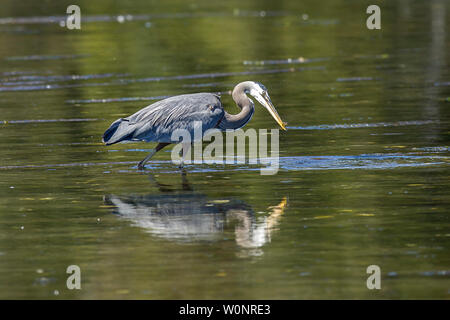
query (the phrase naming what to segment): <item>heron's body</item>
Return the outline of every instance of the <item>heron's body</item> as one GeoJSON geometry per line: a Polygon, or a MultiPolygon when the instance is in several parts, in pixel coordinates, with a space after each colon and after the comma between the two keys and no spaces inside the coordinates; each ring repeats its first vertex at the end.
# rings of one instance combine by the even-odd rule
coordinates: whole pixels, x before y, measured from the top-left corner
{"type": "Polygon", "coordinates": [[[209,93],[198,93],[175,96],[159,101],[144,108],[129,117],[120,119],[114,122],[104,135],[104,142],[109,145],[123,141],[136,141],[172,143],[171,136],[176,129],[184,129],[189,131],[193,137],[194,121],[202,121],[202,131],[216,127],[225,114],[219,96],[209,93]]]}
{"type": "Polygon", "coordinates": [[[219,96],[212,93],[202,93],[188,94],[171,97],[152,104],[127,117],[116,120],[105,132],[103,136],[103,142],[107,145],[128,141],[160,142],[155,150],[138,165],[140,169],[150,159],[152,155],[170,143],[178,143],[171,138],[173,132],[178,129],[188,130],[192,138],[194,134],[194,125],[197,121],[202,123],[202,135],[209,129],[217,128],[222,130],[242,128],[250,120],[254,112],[254,102],[248,98],[246,92],[255,96],[271,113],[284,130],[284,126],[270,101],[269,97],[263,85],[248,81],[239,84],[234,88],[232,97],[242,112],[235,115],[229,114],[224,110],[219,96]]]}

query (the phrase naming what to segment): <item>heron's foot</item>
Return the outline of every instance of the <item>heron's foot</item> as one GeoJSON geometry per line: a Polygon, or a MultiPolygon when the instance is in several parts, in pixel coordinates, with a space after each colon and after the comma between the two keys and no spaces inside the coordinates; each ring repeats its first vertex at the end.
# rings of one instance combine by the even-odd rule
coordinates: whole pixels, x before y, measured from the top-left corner
{"type": "Polygon", "coordinates": [[[145,170],[145,163],[143,163],[142,161],[138,163],[138,170],[145,170]]]}

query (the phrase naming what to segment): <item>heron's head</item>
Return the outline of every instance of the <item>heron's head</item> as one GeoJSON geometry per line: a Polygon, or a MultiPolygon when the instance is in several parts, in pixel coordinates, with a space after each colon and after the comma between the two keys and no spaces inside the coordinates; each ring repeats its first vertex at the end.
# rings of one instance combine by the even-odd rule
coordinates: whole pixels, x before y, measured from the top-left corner
{"type": "Polygon", "coordinates": [[[272,116],[280,126],[283,130],[287,130],[285,127],[285,123],[282,121],[275,108],[271,100],[267,90],[265,86],[258,82],[249,81],[248,91],[247,89],[246,92],[253,96],[263,107],[265,107],[272,116]]]}

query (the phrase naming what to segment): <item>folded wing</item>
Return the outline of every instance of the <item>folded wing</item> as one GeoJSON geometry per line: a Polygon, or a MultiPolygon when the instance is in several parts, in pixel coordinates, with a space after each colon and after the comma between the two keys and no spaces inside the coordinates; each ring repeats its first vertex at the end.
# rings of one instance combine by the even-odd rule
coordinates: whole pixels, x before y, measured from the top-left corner
{"type": "Polygon", "coordinates": [[[172,133],[178,129],[183,129],[188,131],[193,139],[194,126],[195,122],[200,121],[202,125],[202,135],[207,129],[215,128],[224,115],[224,111],[221,104],[219,96],[209,93],[200,93],[196,94],[192,94],[176,96],[159,101],[142,109],[129,117],[116,120],[105,132],[103,136],[103,142],[108,145],[124,141],[169,142],[176,142],[171,139],[172,133]]]}

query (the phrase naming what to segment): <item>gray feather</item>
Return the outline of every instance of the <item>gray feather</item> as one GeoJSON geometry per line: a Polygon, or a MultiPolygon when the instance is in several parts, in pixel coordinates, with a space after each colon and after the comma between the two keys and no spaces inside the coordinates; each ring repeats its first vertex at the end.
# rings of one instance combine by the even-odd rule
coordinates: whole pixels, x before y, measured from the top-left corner
{"type": "Polygon", "coordinates": [[[183,129],[188,131],[193,138],[194,134],[194,122],[199,120],[202,124],[202,135],[207,130],[216,127],[224,115],[224,111],[219,96],[209,93],[198,93],[171,97],[157,102],[146,107],[126,118],[116,120],[105,133],[103,137],[104,142],[108,145],[122,141],[170,142],[175,142],[171,140],[172,132],[178,129],[183,129]]]}

